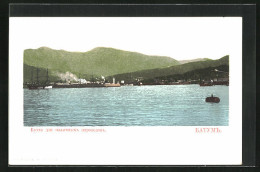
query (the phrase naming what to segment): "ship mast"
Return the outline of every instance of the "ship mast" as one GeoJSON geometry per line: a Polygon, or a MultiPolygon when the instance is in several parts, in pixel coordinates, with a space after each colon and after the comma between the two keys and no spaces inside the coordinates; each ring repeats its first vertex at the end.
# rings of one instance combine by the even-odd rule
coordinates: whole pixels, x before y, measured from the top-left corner
{"type": "Polygon", "coordinates": [[[47,82],[46,80],[47,84],[49,80],[48,73],[48,67],[47,70],[47,82]]]}
{"type": "Polygon", "coordinates": [[[33,83],[33,67],[31,70],[31,83],[33,83]]]}
{"type": "Polygon", "coordinates": [[[39,76],[38,78],[39,69],[37,67],[37,84],[39,84],[39,76]]]}
{"type": "Polygon", "coordinates": [[[81,85],[81,76],[79,72],[79,79],[81,85]]]}
{"type": "Polygon", "coordinates": [[[92,73],[92,78],[91,79],[92,83],[94,83],[93,72],[92,73]]]}

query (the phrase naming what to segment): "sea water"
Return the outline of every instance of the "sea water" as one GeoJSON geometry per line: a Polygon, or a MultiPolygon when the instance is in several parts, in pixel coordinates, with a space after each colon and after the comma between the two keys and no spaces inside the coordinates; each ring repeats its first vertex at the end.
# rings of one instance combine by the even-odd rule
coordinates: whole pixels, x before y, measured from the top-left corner
{"type": "Polygon", "coordinates": [[[24,89],[24,126],[227,126],[229,123],[229,86],[215,86],[201,87],[198,85],[155,85],[153,86],[126,86],[106,88],[60,88],[32,90],[24,89]],[[220,97],[220,103],[209,103],[205,102],[205,98],[212,95],[220,97]]]}

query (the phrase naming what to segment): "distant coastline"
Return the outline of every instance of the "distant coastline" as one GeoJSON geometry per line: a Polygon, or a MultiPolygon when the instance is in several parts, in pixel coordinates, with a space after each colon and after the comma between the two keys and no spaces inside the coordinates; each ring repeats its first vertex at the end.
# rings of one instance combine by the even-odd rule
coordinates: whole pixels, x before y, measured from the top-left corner
{"type": "Polygon", "coordinates": [[[24,84],[31,83],[36,81],[36,76],[35,71],[39,70],[37,82],[45,82],[45,77],[44,79],[46,69],[49,69],[49,76],[48,80],[54,87],[60,84],[65,87],[74,87],[71,85],[82,87],[83,85],[87,87],[89,83],[93,83],[97,84],[102,83],[112,83],[114,78],[116,78],[116,82],[122,85],[128,84],[137,85],[173,85],[196,84],[206,83],[210,82],[214,85],[229,85],[229,56],[227,55],[216,60],[212,60],[208,58],[201,58],[190,60],[179,61],[170,57],[160,56],[150,56],[135,52],[131,52],[112,48],[98,47],[86,52],[70,52],[62,50],[56,50],[46,47],[42,47],[37,49],[28,49],[24,51],[24,84]],[[82,79],[86,81],[85,83],[81,83],[82,79]],[[71,86],[65,86],[67,84],[71,86]]]}

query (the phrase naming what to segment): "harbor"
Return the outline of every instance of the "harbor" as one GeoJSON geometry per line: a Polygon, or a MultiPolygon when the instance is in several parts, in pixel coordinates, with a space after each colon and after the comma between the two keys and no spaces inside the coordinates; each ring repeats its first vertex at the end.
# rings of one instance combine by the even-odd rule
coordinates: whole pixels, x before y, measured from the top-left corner
{"type": "Polygon", "coordinates": [[[61,88],[84,88],[105,87],[111,87],[130,86],[134,86],[155,85],[186,85],[197,84],[201,86],[202,87],[209,86],[222,85],[229,86],[229,78],[227,77],[223,78],[201,79],[201,78],[196,80],[188,79],[169,80],[165,79],[154,79],[152,80],[142,78],[144,77],[131,78],[133,79],[129,81],[122,80],[118,81],[117,82],[115,77],[108,77],[113,79],[111,80],[113,81],[106,80],[104,76],[101,76],[99,80],[95,80],[92,75],[91,80],[86,80],[85,78],[73,79],[75,80],[66,79],[61,82],[54,82],[49,80],[48,71],[48,69],[46,69],[46,76],[39,76],[39,71],[37,67],[36,72],[36,82],[34,78],[34,73],[32,70],[31,75],[31,82],[27,82],[24,84],[24,88],[27,88],[31,90],[36,89],[40,89],[61,88]],[[45,80],[40,82],[39,79],[40,77],[44,77],[47,79],[45,80]]]}

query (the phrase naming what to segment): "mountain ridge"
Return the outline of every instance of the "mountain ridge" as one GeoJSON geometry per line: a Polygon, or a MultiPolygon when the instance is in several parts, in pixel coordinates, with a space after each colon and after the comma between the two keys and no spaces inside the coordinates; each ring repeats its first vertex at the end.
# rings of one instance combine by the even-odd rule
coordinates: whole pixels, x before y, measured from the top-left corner
{"type": "Polygon", "coordinates": [[[164,68],[159,68],[147,70],[144,70],[131,73],[119,74],[114,77],[118,78],[120,80],[126,78],[130,79],[129,78],[130,75],[134,78],[142,77],[144,79],[148,79],[165,76],[180,74],[182,74],[200,69],[204,69],[205,68],[222,66],[224,65],[229,66],[229,55],[228,55],[216,60],[200,61],[187,63],[179,65],[172,66],[164,68]]]}
{"type": "Polygon", "coordinates": [[[58,81],[60,75],[72,75],[74,76],[69,78],[81,78],[90,79],[93,77],[102,77],[100,76],[110,77],[114,76],[118,79],[123,80],[131,74],[134,77],[152,78],[157,77],[180,74],[191,71],[210,67],[214,67],[224,65],[229,65],[229,57],[228,55],[216,60],[213,60],[205,58],[200,58],[186,61],[184,64],[183,61],[178,61],[170,57],[164,56],[151,56],[135,52],[126,51],[108,47],[97,47],[85,52],[72,52],[64,50],[57,50],[46,47],[41,47],[37,49],[28,49],[24,50],[24,81],[29,82],[31,77],[31,72],[37,68],[44,70],[49,69],[49,75],[53,80],[58,81]]]}
{"type": "Polygon", "coordinates": [[[100,76],[101,75],[106,76],[129,72],[140,71],[138,70],[158,68],[175,65],[179,65],[178,61],[170,57],[162,56],[150,56],[135,52],[131,52],[112,48],[102,47],[98,47],[86,52],[71,52],[63,50],[56,50],[46,47],[41,47],[37,49],[28,49],[24,50],[24,64],[31,66],[42,68],[47,68],[51,70],[49,71],[65,72],[69,71],[75,74],[83,74],[100,76]]]}
{"type": "Polygon", "coordinates": [[[203,61],[211,60],[213,59],[205,58],[198,58],[194,59],[184,60],[179,60],[180,64],[183,64],[192,62],[203,61]]]}

